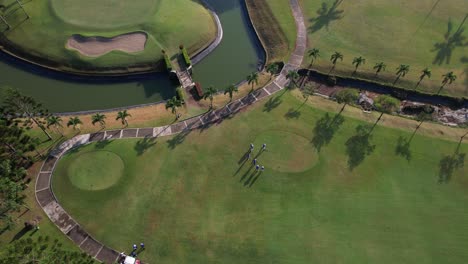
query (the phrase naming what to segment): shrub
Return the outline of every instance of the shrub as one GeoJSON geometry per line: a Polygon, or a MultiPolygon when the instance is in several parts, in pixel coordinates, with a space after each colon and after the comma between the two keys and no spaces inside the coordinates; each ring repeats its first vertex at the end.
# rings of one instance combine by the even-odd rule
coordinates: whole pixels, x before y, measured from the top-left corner
{"type": "Polygon", "coordinates": [[[374,100],[375,104],[374,105],[377,110],[384,113],[390,114],[393,112],[397,111],[400,105],[400,101],[396,98],[393,97],[389,95],[380,95],[374,100]]]}
{"type": "Polygon", "coordinates": [[[181,100],[183,102],[185,102],[185,92],[183,88],[182,87],[178,87],[177,89],[176,87],[176,95],[180,101],[181,100]]]}
{"type": "Polygon", "coordinates": [[[167,71],[170,71],[168,72],[172,71],[173,67],[172,69],[172,65],[170,59],[167,54],[164,53],[164,58],[167,71]]]}
{"type": "Polygon", "coordinates": [[[359,97],[359,93],[357,90],[348,88],[346,88],[339,91],[335,94],[335,97],[338,103],[342,103],[351,104],[356,103],[359,97]]]}
{"type": "Polygon", "coordinates": [[[189,56],[187,51],[185,47],[181,47],[183,48],[181,49],[184,60],[187,66],[191,66],[192,64],[192,63],[189,56]]]}

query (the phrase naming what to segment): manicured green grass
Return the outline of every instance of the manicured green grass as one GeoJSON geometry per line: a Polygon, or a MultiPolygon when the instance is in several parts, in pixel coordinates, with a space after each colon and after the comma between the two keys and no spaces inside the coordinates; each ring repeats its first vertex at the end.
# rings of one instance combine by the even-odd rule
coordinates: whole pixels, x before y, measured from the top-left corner
{"type": "MultiPolygon", "coordinates": [[[[6,38],[27,52],[56,61],[63,65],[79,68],[108,67],[112,66],[125,67],[136,64],[144,64],[153,63],[162,58],[161,49],[165,49],[171,55],[177,53],[179,44],[183,44],[188,48],[189,52],[193,52],[207,45],[215,36],[216,29],[213,19],[208,11],[198,1],[178,0],[153,0],[121,1],[117,3],[111,0],[93,1],[74,1],[70,0],[62,1],[29,1],[24,5],[31,18],[26,20],[20,8],[6,18],[14,28],[5,32],[6,38]],[[119,51],[114,51],[97,58],[88,58],[66,48],[66,42],[71,35],[76,34],[87,36],[98,36],[111,37],[135,31],[142,31],[148,34],[145,50],[134,54],[129,54],[119,51]]],[[[5,5],[14,0],[2,0],[5,5]]]]}
{"type": "Polygon", "coordinates": [[[117,155],[108,151],[97,151],[85,153],[75,158],[72,164],[68,168],[68,176],[73,185],[81,189],[94,191],[108,188],[115,184],[119,180],[122,175],[124,167],[122,159],[117,155]]]}
{"type": "MultiPolygon", "coordinates": [[[[324,0],[320,1],[302,0],[302,4],[308,22],[309,32],[309,46],[319,48],[322,55],[314,67],[327,73],[332,65],[329,59],[332,52],[339,51],[344,55],[344,61],[338,63],[336,69],[338,74],[349,75],[355,70],[352,62],[354,57],[362,56],[367,59],[366,64],[359,69],[357,77],[375,79],[372,67],[377,63],[382,61],[387,64],[387,71],[380,75],[379,81],[390,83],[395,79],[395,69],[401,64],[410,64],[410,72],[399,84],[409,89],[414,89],[423,69],[427,67],[432,68],[432,78],[424,80],[419,88],[427,92],[436,93],[441,84],[442,75],[453,70],[459,78],[443,92],[453,96],[468,96],[467,71],[466,62],[468,51],[466,40],[467,32],[462,29],[466,27],[466,10],[468,10],[468,2],[463,0],[450,0],[444,1],[430,0],[408,1],[401,0],[389,1],[382,0],[336,1],[340,3],[336,8],[332,8],[334,0],[324,0]],[[459,41],[455,41],[454,36],[459,29],[459,41]],[[326,12],[318,13],[322,6],[326,6],[326,12]],[[450,23],[451,29],[447,29],[450,23]]],[[[303,65],[308,65],[310,61],[306,60],[303,65]]]]}
{"type": "MultiPolygon", "coordinates": [[[[403,131],[377,126],[368,139],[356,135],[356,127],[370,124],[352,119],[336,117],[332,124],[333,114],[314,109],[287,93],[266,105],[260,103],[230,119],[202,131],[193,131],[189,134],[153,140],[147,139],[119,140],[85,146],[65,156],[59,163],[53,178],[53,189],[61,203],[72,216],[99,240],[119,250],[130,251],[133,243],[145,242],[147,248],[139,257],[152,263],[464,263],[468,257],[468,226],[468,211],[464,209],[468,201],[468,168],[455,168],[457,143],[415,135],[409,147],[409,160],[396,153],[398,138],[411,138],[411,131],[403,131]],[[125,162],[124,175],[115,186],[101,191],[85,191],[75,187],[67,176],[67,169],[79,155],[101,149],[115,153],[125,162]],[[262,175],[254,174],[249,161],[242,165],[241,158],[248,149],[251,142],[255,143],[254,156],[258,154],[261,144],[266,143],[268,149],[257,157],[259,164],[267,166],[262,175]],[[452,179],[440,182],[440,165],[452,179]],[[352,171],[349,167],[350,159],[356,166],[352,171]]],[[[464,143],[458,147],[458,153],[467,153],[468,146],[464,143]]]]}

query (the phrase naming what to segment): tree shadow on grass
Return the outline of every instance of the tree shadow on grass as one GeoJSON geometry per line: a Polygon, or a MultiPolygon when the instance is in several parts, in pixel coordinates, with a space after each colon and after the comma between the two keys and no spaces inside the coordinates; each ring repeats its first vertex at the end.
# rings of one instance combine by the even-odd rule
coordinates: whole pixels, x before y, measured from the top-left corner
{"type": "Polygon", "coordinates": [[[342,19],[343,17],[344,10],[338,10],[339,5],[345,0],[335,0],[331,7],[328,6],[328,3],[324,2],[322,3],[321,8],[317,10],[317,17],[312,18],[309,20],[312,24],[309,28],[310,33],[314,33],[320,30],[325,27],[328,31],[328,28],[331,22],[342,19]]]}
{"type": "Polygon", "coordinates": [[[395,154],[399,156],[404,157],[408,162],[411,160],[412,154],[410,148],[411,143],[411,139],[406,138],[402,136],[400,136],[397,141],[397,144],[395,150],[395,154]]]}
{"type": "Polygon", "coordinates": [[[360,125],[356,127],[356,134],[347,140],[345,144],[346,149],[346,153],[348,156],[348,166],[350,170],[352,170],[363,162],[366,157],[370,155],[374,151],[376,146],[371,144],[372,136],[371,131],[371,127],[367,125],[360,125]]]}
{"type": "Polygon", "coordinates": [[[468,17],[468,13],[461,23],[456,31],[452,33],[453,29],[453,23],[449,20],[447,28],[447,32],[444,35],[444,40],[440,42],[434,44],[434,48],[433,48],[432,52],[436,52],[436,55],[432,63],[438,65],[446,64],[450,64],[452,54],[455,48],[468,46],[468,42],[465,42],[466,38],[464,35],[464,28],[463,26],[468,17]]]}
{"type": "Polygon", "coordinates": [[[103,149],[113,142],[113,140],[104,139],[104,140],[97,141],[95,144],[95,148],[98,149],[103,149]]]}
{"type": "Polygon", "coordinates": [[[282,102],[281,96],[277,96],[269,98],[269,100],[265,103],[263,111],[266,112],[270,112],[274,109],[278,107],[282,102]]]}
{"type": "Polygon", "coordinates": [[[183,143],[188,135],[192,132],[191,131],[190,129],[184,129],[184,130],[176,135],[171,139],[167,141],[168,147],[168,148],[173,149],[174,149],[179,145],[183,143]]]}
{"type": "Polygon", "coordinates": [[[447,155],[442,158],[439,163],[439,183],[448,183],[451,179],[455,171],[460,169],[464,167],[464,163],[466,154],[464,153],[459,153],[457,150],[455,153],[451,155],[447,155]]]}
{"type": "Polygon", "coordinates": [[[322,147],[329,144],[337,131],[345,121],[343,117],[339,113],[332,118],[328,112],[322,118],[318,120],[314,128],[314,135],[311,142],[319,153],[322,147]]]}
{"type": "Polygon", "coordinates": [[[150,148],[157,144],[156,139],[157,138],[150,137],[146,137],[137,141],[134,147],[134,149],[137,153],[138,156],[140,156],[143,154],[150,148]]]}
{"type": "Polygon", "coordinates": [[[284,117],[287,119],[297,119],[301,116],[301,112],[297,109],[290,108],[287,113],[285,113],[284,117]]]}

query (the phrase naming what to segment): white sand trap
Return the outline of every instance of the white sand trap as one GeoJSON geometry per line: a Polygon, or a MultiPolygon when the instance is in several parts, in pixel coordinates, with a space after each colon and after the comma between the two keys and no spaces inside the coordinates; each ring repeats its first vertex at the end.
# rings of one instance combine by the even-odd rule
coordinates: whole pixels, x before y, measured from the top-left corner
{"type": "Polygon", "coordinates": [[[67,44],[67,48],[74,50],[76,50],[80,53],[85,56],[92,57],[98,57],[115,50],[131,53],[139,52],[144,50],[147,39],[147,34],[142,32],[134,32],[120,35],[115,37],[109,38],[97,36],[93,37],[86,37],[79,35],[73,35],[68,39],[67,44]]]}

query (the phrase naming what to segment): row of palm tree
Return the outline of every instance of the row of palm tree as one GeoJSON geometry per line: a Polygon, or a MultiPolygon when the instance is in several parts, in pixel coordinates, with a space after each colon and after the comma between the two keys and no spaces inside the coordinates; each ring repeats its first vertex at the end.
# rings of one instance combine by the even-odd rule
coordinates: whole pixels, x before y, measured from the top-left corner
{"type": "MultiPolygon", "coordinates": [[[[56,131],[56,132],[62,135],[61,128],[63,128],[63,121],[60,116],[52,115],[47,118],[47,127],[49,130],[52,126],[56,131]]],[[[97,113],[91,116],[91,121],[92,125],[100,124],[101,128],[105,128],[107,116],[105,114],[97,113]]],[[[66,125],[68,127],[72,127],[74,131],[75,129],[80,131],[80,127],[83,123],[81,119],[77,116],[73,116],[75,117],[70,117],[66,125]]],[[[124,110],[117,113],[116,120],[120,120],[123,126],[128,126],[128,119],[132,115],[126,111],[128,110],[124,110]]]]}
{"type": "MultiPolygon", "coordinates": [[[[396,77],[392,85],[394,85],[403,77],[410,71],[410,66],[405,64],[400,64],[396,69],[396,77]]],[[[451,71],[442,76],[442,84],[438,92],[439,94],[443,88],[448,84],[452,84],[458,77],[451,71]]],[[[333,65],[329,73],[334,70],[338,61],[343,61],[344,55],[336,51],[331,55],[330,60],[333,65]]],[[[320,57],[320,50],[316,48],[313,48],[308,51],[308,55],[311,60],[309,67],[311,67],[316,60],[320,57]]],[[[415,88],[416,89],[421,83],[425,78],[432,78],[432,73],[430,68],[426,68],[421,71],[421,74],[415,88]]],[[[352,63],[355,67],[353,75],[357,72],[358,68],[366,62],[366,59],[361,56],[353,58],[352,63]]],[[[375,76],[382,72],[386,70],[386,64],[383,62],[378,62],[372,67],[375,71],[375,76]]]]}

